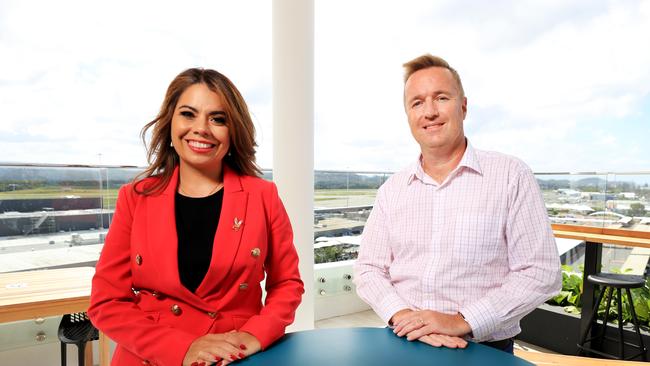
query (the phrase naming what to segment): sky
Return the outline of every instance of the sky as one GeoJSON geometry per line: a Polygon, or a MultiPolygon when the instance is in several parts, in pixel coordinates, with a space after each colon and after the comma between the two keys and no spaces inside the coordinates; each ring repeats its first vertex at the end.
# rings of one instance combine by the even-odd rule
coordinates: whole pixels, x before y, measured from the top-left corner
{"type": "MultiPolygon", "coordinates": [[[[466,135],[475,148],[499,151],[522,158],[535,172],[592,171],[605,172],[650,171],[650,46],[650,0],[526,1],[509,0],[481,1],[403,1],[315,0],[315,169],[394,172],[413,162],[419,151],[410,134],[402,103],[402,63],[427,52],[443,57],[460,72],[468,99],[468,115],[464,123],[466,135]]],[[[257,129],[258,161],[263,168],[272,168],[271,1],[243,1],[117,1],[107,2],[69,1],[1,0],[0,11],[0,162],[133,165],[146,166],[145,150],[139,136],[142,126],[155,117],[169,82],[185,68],[197,66],[217,69],[232,79],[247,100],[257,129]]]]}

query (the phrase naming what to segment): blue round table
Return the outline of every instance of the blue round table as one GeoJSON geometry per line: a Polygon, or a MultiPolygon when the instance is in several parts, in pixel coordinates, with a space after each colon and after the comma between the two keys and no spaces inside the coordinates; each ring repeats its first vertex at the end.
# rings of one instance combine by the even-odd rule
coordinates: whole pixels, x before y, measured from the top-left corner
{"type": "Polygon", "coordinates": [[[393,334],[390,328],[341,328],[339,329],[322,329],[289,333],[266,350],[234,363],[244,366],[267,365],[300,366],[375,366],[379,365],[440,366],[470,366],[474,365],[523,366],[529,366],[533,364],[502,351],[475,343],[471,343],[464,349],[435,348],[418,341],[410,342],[393,334]]]}

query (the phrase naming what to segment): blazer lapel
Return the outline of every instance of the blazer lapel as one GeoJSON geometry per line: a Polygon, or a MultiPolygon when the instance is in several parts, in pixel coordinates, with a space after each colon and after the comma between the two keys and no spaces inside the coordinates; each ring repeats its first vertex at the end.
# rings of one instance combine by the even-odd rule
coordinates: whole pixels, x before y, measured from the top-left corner
{"type": "Polygon", "coordinates": [[[211,263],[208,271],[201,284],[196,292],[198,296],[203,297],[212,292],[215,287],[219,286],[224,279],[228,276],[238,251],[243,231],[244,231],[247,224],[246,219],[246,212],[248,197],[248,193],[243,190],[240,177],[226,166],[224,166],[224,197],[217,230],[213,244],[211,263]]]}
{"type": "Polygon", "coordinates": [[[178,290],[181,287],[178,269],[178,245],[175,216],[175,203],[174,205],[175,193],[178,182],[178,167],[176,167],[170,181],[163,191],[159,193],[148,197],[147,216],[147,237],[153,253],[157,256],[158,267],[161,268],[160,274],[164,279],[163,283],[172,284],[171,288],[178,290]]]}

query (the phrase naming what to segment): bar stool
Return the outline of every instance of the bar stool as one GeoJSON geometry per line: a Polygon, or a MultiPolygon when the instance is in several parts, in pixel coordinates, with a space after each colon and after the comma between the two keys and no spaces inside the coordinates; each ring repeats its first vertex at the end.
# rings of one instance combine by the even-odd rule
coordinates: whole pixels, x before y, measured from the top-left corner
{"type": "Polygon", "coordinates": [[[58,337],[61,343],[61,365],[66,366],[66,350],[67,344],[75,344],[78,349],[78,366],[85,366],[85,348],[87,342],[99,339],[98,331],[93,325],[88,318],[86,312],[81,313],[65,314],[62,318],[58,330],[58,337]]]}
{"type": "Polygon", "coordinates": [[[599,273],[586,277],[589,282],[600,287],[601,291],[590,318],[587,327],[581,336],[580,343],[577,345],[581,354],[584,351],[591,352],[609,358],[623,360],[628,360],[640,356],[646,362],[646,354],[647,350],[644,345],[642,337],[640,333],[639,326],[630,289],[642,287],[646,284],[643,276],[605,273],[599,273]],[[622,302],[621,289],[625,289],[630,307],[634,329],[638,337],[639,344],[636,344],[624,341],[622,310],[622,302]],[[606,337],[607,323],[607,319],[614,291],[616,288],[618,315],[618,326],[619,330],[618,339],[606,337]],[[593,329],[594,324],[598,324],[597,314],[599,306],[607,290],[609,290],[609,294],[606,307],[605,318],[603,321],[601,334],[587,338],[589,331],[593,329]],[[605,339],[618,342],[619,346],[619,356],[592,349],[593,341],[605,339]],[[625,345],[631,346],[638,349],[640,352],[625,359],[624,350],[625,345]],[[590,347],[585,346],[586,342],[590,342],[590,347]]]}

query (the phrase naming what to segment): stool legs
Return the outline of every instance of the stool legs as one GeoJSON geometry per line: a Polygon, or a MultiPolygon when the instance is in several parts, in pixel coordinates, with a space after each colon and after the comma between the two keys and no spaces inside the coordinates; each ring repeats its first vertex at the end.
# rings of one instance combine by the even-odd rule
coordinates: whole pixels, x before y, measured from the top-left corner
{"type": "Polygon", "coordinates": [[[629,342],[625,342],[623,326],[623,296],[620,288],[616,288],[616,295],[613,287],[603,286],[597,301],[594,306],[593,311],[588,322],[588,325],[581,335],[580,342],[578,345],[580,355],[584,354],[586,351],[610,358],[616,358],[616,356],[594,349],[594,341],[599,340],[599,343],[606,339],[611,339],[606,337],[607,327],[607,320],[611,306],[612,299],[617,296],[617,315],[619,342],[619,359],[625,360],[625,343],[639,349],[640,353],[633,356],[631,358],[642,356],[643,361],[646,361],[646,349],[640,331],[638,319],[635,311],[630,289],[626,288],[626,293],[630,306],[630,310],[635,331],[639,341],[638,345],[629,342]],[[607,303],[601,332],[598,332],[593,329],[594,324],[600,325],[597,318],[598,308],[608,290],[607,303]],[[593,335],[587,339],[590,329],[593,335]],[[590,342],[590,347],[585,346],[586,342],[590,342]],[[595,335],[596,332],[600,334],[595,335]]]}
{"type": "MultiPolygon", "coordinates": [[[[588,325],[581,336],[579,344],[579,354],[582,354],[584,352],[582,348],[582,347],[586,342],[587,336],[589,332],[592,327],[592,323],[594,319],[594,318],[597,314],[597,312],[600,302],[601,302],[605,292],[606,292],[606,288],[600,292],[600,293],[597,301],[594,306],[593,311],[589,320],[587,324],[589,324],[588,325]]],[[[611,299],[611,293],[610,295],[610,301],[611,299]]]]}
{"type": "MultiPolygon", "coordinates": [[[[611,304],[612,299],[613,297],[614,289],[612,288],[605,287],[604,286],[603,291],[607,292],[609,290],[608,298],[605,313],[605,319],[604,319],[602,328],[601,335],[599,336],[601,340],[600,344],[602,344],[602,340],[604,339],[607,327],[607,321],[611,304]]],[[[597,310],[593,313],[597,314],[597,310]]],[[[600,304],[597,304],[597,308],[598,306],[600,304]]]]}
{"type": "Polygon", "coordinates": [[[81,366],[85,366],[85,342],[81,342],[76,344],[78,348],[78,365],[81,366]]]}
{"type": "Polygon", "coordinates": [[[67,349],[66,350],[67,345],[65,343],[61,342],[60,345],[61,353],[60,351],[61,357],[61,366],[66,366],[67,362],[67,357],[66,353],[67,349]]]}
{"type": "Polygon", "coordinates": [[[620,288],[617,288],[618,302],[617,300],[618,316],[618,323],[620,344],[619,347],[620,359],[623,360],[625,359],[624,354],[624,345],[625,347],[624,340],[623,328],[622,305],[622,301],[621,292],[620,288]]]}
{"type": "Polygon", "coordinates": [[[639,340],[639,344],[642,352],[641,356],[642,356],[643,361],[647,361],[646,352],[647,352],[641,335],[639,325],[634,307],[634,304],[632,298],[630,289],[626,289],[626,292],[630,306],[631,313],[635,331],[639,340]]]}
{"type": "MultiPolygon", "coordinates": [[[[85,366],[85,350],[86,342],[83,342],[79,343],[74,344],[77,346],[78,351],[78,365],[81,366],[85,366]]],[[[66,366],[67,364],[67,344],[66,344],[62,342],[60,343],[61,347],[61,366],[66,366]]]]}

